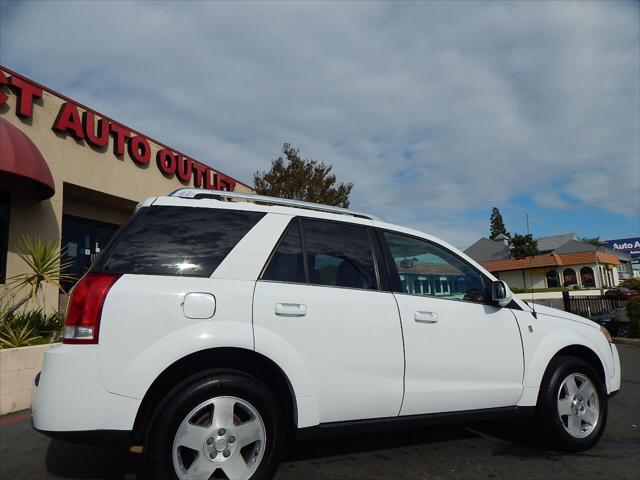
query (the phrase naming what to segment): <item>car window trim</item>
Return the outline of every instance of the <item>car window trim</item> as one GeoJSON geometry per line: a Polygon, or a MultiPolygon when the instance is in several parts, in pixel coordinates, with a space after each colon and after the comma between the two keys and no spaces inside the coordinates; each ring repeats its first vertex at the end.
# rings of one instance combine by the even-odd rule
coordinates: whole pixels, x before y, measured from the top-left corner
{"type": "Polygon", "coordinates": [[[379,237],[379,233],[375,227],[370,227],[368,228],[372,245],[377,272],[379,285],[379,290],[387,292],[392,292],[391,276],[390,275],[388,269],[387,261],[383,247],[379,237]]]}
{"type": "Polygon", "coordinates": [[[382,290],[382,284],[380,274],[380,270],[378,265],[377,252],[374,244],[374,240],[371,226],[366,228],[369,241],[369,246],[371,253],[373,261],[374,268],[374,272],[377,290],[382,290]]]}
{"type": "MultiPolygon", "coordinates": [[[[389,287],[391,292],[396,293],[402,293],[400,278],[395,261],[390,250],[390,248],[384,237],[384,230],[376,227],[375,230],[378,241],[381,247],[386,269],[389,279],[389,287]]],[[[389,230],[387,231],[394,232],[389,230]]]]}
{"type": "Polygon", "coordinates": [[[311,284],[310,279],[310,273],[307,253],[306,244],[306,240],[304,228],[304,224],[303,220],[301,216],[297,216],[296,218],[300,235],[301,248],[301,252],[303,259],[303,267],[305,279],[305,284],[311,284]]]}
{"type": "Polygon", "coordinates": [[[277,280],[260,279],[259,282],[269,283],[273,283],[287,285],[296,285],[314,287],[333,288],[347,290],[351,290],[360,292],[383,293],[388,294],[393,292],[376,289],[370,289],[354,287],[349,287],[334,285],[330,285],[314,283],[306,283],[277,280]]]}

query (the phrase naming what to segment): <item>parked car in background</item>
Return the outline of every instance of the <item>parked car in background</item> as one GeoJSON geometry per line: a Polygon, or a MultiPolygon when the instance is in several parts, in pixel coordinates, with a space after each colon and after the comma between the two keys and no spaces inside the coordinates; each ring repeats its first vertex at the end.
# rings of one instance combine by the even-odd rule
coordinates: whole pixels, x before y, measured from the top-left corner
{"type": "Polygon", "coordinates": [[[269,479],[275,472],[287,441],[294,436],[357,428],[385,430],[392,426],[423,426],[456,418],[477,419],[538,413],[539,426],[546,432],[550,446],[569,451],[587,450],[599,440],[606,426],[608,398],[621,388],[620,358],[607,330],[580,316],[542,306],[531,307],[511,294],[509,287],[456,248],[428,234],[385,222],[365,213],[302,202],[228,192],[182,189],[169,196],[147,199],[119,232],[72,291],[61,344],[50,348],[34,384],[32,404],[34,428],[50,436],[89,441],[103,434],[118,436],[143,455],[148,477],[154,480],[269,479]]]}
{"type": "Polygon", "coordinates": [[[593,317],[592,320],[608,330],[613,337],[628,337],[630,333],[630,322],[624,308],[618,308],[613,311],[606,314],[598,315],[593,317]]]}
{"type": "Polygon", "coordinates": [[[615,299],[626,299],[631,298],[635,296],[640,295],[639,291],[623,287],[618,287],[609,290],[605,292],[605,297],[615,299]]]}

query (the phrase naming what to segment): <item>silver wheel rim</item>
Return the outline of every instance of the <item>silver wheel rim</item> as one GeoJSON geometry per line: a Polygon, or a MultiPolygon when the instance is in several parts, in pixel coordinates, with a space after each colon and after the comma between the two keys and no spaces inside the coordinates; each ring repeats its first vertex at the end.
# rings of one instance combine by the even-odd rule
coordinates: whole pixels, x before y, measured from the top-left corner
{"type": "Polygon", "coordinates": [[[597,392],[594,385],[589,378],[584,375],[578,373],[574,373],[567,376],[561,385],[558,393],[557,404],[557,409],[560,420],[566,431],[574,438],[586,438],[592,433],[598,424],[600,413],[600,406],[597,392]]]}
{"type": "Polygon", "coordinates": [[[215,473],[223,472],[230,480],[247,480],[255,473],[263,458],[266,442],[266,431],[263,420],[257,410],[251,404],[240,398],[226,396],[213,398],[203,402],[188,413],[179,425],[174,438],[172,451],[174,470],[180,480],[207,480],[215,473]]]}

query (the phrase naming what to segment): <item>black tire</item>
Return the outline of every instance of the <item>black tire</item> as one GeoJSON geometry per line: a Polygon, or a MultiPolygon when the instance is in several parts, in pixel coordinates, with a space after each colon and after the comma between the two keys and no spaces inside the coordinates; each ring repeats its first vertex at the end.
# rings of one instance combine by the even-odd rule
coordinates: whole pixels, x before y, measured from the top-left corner
{"type": "Polygon", "coordinates": [[[626,323],[618,326],[616,330],[616,336],[619,337],[629,337],[629,327],[628,323],[626,323]]]}
{"type": "MultiPolygon", "coordinates": [[[[552,446],[561,450],[573,452],[586,450],[594,446],[599,440],[605,429],[607,417],[607,401],[606,388],[601,377],[591,365],[579,358],[570,356],[559,356],[553,359],[546,372],[542,381],[538,404],[538,418],[542,421],[544,428],[552,441],[552,446]],[[568,416],[560,417],[558,400],[561,394],[560,390],[565,380],[572,374],[576,374],[589,380],[594,388],[597,399],[597,405],[598,417],[594,427],[589,428],[585,419],[581,426],[584,430],[585,438],[579,438],[569,433],[567,425],[569,420],[568,416]]],[[[566,392],[563,388],[563,399],[566,392]]]]}
{"type": "Polygon", "coordinates": [[[265,385],[256,379],[238,372],[220,372],[212,371],[194,377],[182,383],[183,387],[173,390],[160,405],[152,423],[147,431],[144,453],[145,470],[148,478],[156,480],[180,480],[173,465],[173,441],[179,426],[192,410],[205,401],[219,397],[236,397],[248,403],[258,411],[266,431],[266,441],[259,466],[251,476],[251,480],[267,480],[272,478],[279,464],[286,441],[283,416],[272,393],[265,385]]]}

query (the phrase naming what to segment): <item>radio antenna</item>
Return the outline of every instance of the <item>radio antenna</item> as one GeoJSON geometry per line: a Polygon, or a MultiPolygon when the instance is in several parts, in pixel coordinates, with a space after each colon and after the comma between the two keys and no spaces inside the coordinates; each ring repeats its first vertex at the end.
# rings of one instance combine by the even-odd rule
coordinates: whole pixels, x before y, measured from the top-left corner
{"type": "MultiPolygon", "coordinates": [[[[533,254],[529,258],[529,272],[531,288],[531,307],[533,311],[533,316],[537,319],[537,314],[535,310],[535,304],[533,280],[532,266],[532,262],[533,254]]],[[[529,216],[527,212],[526,217],[526,221],[527,233],[528,237],[530,235],[529,220],[529,216]]]]}

